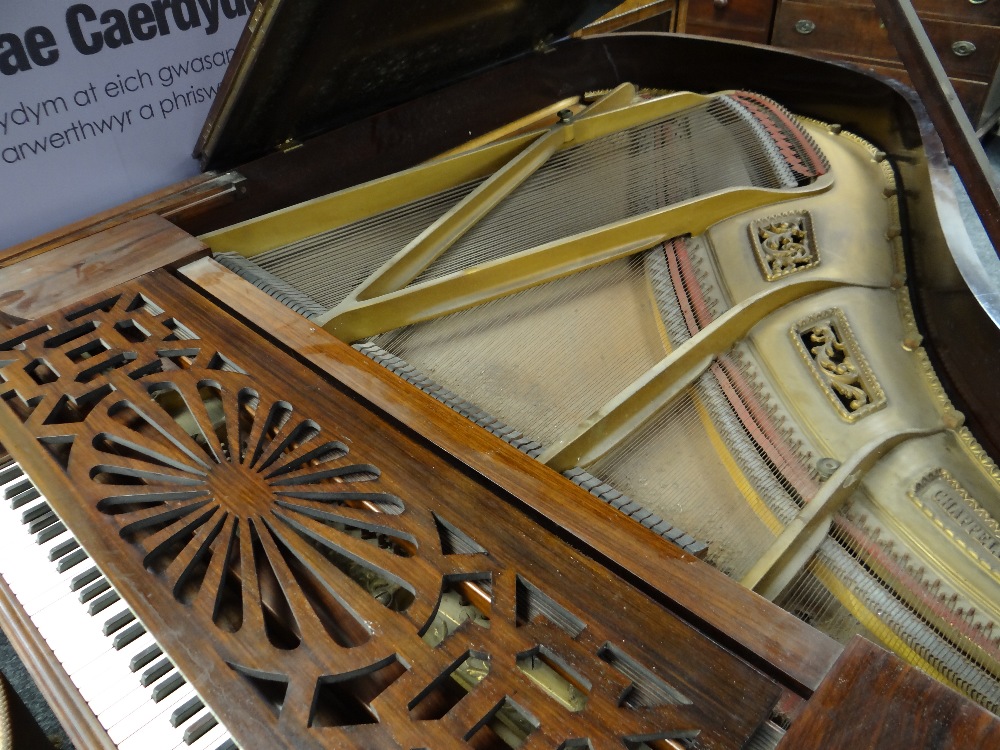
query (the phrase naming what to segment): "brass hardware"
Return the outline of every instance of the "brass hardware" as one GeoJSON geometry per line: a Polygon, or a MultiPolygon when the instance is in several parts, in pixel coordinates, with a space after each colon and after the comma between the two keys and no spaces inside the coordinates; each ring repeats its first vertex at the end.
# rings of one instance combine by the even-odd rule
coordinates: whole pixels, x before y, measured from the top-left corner
{"type": "Polygon", "coordinates": [[[761,272],[766,280],[773,281],[792,273],[814,267],[819,264],[820,260],[814,237],[810,215],[806,210],[764,218],[750,222],[749,233],[761,272]]]}
{"type": "Polygon", "coordinates": [[[851,423],[868,414],[884,407],[886,403],[885,394],[860,349],[844,313],[839,308],[830,308],[801,321],[790,331],[793,342],[817,382],[843,419],[851,423]]]}
{"type": "Polygon", "coordinates": [[[954,42],[951,47],[952,50],[955,55],[961,57],[966,57],[976,52],[977,48],[973,42],[965,40],[954,42]]]}
{"type": "Polygon", "coordinates": [[[286,153],[302,146],[302,142],[294,138],[290,137],[275,147],[283,153],[286,153]]]}
{"type": "Polygon", "coordinates": [[[811,34],[816,28],[815,22],[807,19],[801,19],[795,23],[794,28],[796,32],[805,35],[811,34]]]}

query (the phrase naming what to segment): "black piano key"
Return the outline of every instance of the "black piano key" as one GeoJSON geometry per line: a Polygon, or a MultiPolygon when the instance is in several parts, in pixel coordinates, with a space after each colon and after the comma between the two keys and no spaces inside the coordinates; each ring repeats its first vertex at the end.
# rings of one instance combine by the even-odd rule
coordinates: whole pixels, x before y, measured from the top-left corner
{"type": "Polygon", "coordinates": [[[43,501],[24,510],[21,515],[21,524],[28,524],[46,514],[52,512],[47,502],[43,501]]]}
{"type": "Polygon", "coordinates": [[[79,590],[101,577],[99,570],[95,566],[75,575],[70,582],[70,590],[75,591],[79,590]]]}
{"type": "Polygon", "coordinates": [[[50,510],[40,517],[32,521],[29,525],[28,530],[30,534],[35,534],[56,523],[58,519],[53,512],[50,510]]]}
{"type": "Polygon", "coordinates": [[[204,704],[199,697],[194,696],[173,711],[170,717],[170,724],[175,728],[188,720],[193,716],[204,708],[204,704]]]}
{"type": "Polygon", "coordinates": [[[186,682],[179,672],[175,672],[155,685],[151,693],[152,700],[156,703],[160,702],[164,698],[168,696],[182,686],[186,682]]]}
{"type": "Polygon", "coordinates": [[[58,560],[56,567],[57,572],[62,573],[66,571],[89,558],[85,551],[81,548],[74,551],[58,560]]]}
{"type": "Polygon", "coordinates": [[[141,623],[136,622],[121,632],[116,634],[113,640],[113,649],[120,650],[147,632],[141,623]]]}
{"type": "Polygon", "coordinates": [[[164,676],[173,669],[172,663],[166,658],[162,658],[144,671],[140,678],[140,683],[143,687],[147,687],[164,676]]]}
{"type": "Polygon", "coordinates": [[[126,609],[108,619],[102,627],[102,632],[105,636],[109,636],[123,628],[135,620],[135,616],[131,611],[126,609]]]}
{"type": "Polygon", "coordinates": [[[90,601],[87,607],[88,614],[94,615],[104,610],[119,600],[120,596],[113,590],[107,592],[93,600],[90,601]]]}
{"type": "Polygon", "coordinates": [[[230,738],[216,748],[214,750],[237,750],[237,746],[232,738],[230,738]]]}
{"type": "Polygon", "coordinates": [[[75,539],[70,538],[56,545],[49,550],[48,557],[49,561],[55,561],[63,557],[73,551],[79,549],[80,545],[75,539]]]}
{"type": "Polygon", "coordinates": [[[23,472],[18,466],[12,466],[12,467],[4,469],[0,472],[0,486],[11,482],[17,478],[23,476],[23,472]]]}
{"type": "Polygon", "coordinates": [[[158,645],[154,643],[131,658],[129,666],[131,672],[136,672],[151,662],[158,657],[162,655],[162,651],[158,645]]]}
{"type": "Polygon", "coordinates": [[[217,725],[217,721],[212,714],[207,713],[192,724],[184,731],[183,738],[185,744],[190,745],[192,744],[217,725]]]}
{"type": "Polygon", "coordinates": [[[40,497],[40,492],[36,489],[27,481],[16,485],[16,492],[14,487],[4,493],[10,501],[10,506],[13,511],[40,497]]]}
{"type": "Polygon", "coordinates": [[[53,539],[66,531],[65,525],[60,521],[46,528],[39,532],[36,538],[36,544],[43,544],[53,539]]]}
{"type": "Polygon", "coordinates": [[[79,593],[78,598],[81,603],[85,603],[91,600],[110,589],[110,583],[103,577],[87,586],[79,593]]]}

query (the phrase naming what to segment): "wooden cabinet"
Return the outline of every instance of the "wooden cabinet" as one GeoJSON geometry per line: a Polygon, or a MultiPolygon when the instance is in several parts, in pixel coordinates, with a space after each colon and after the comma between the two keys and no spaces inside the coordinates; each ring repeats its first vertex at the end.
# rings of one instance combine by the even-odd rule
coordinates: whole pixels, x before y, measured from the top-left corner
{"type": "MultiPolygon", "coordinates": [[[[852,62],[909,83],[909,79],[870,0],[685,0],[679,13],[678,31],[764,43],[852,62]]],[[[1000,0],[915,0],[914,5],[973,125],[983,131],[996,122],[1000,111],[1000,0]]]]}
{"type": "Polygon", "coordinates": [[[768,43],[776,4],[776,0],[681,0],[681,8],[679,9],[677,31],[685,33],[726,38],[759,43],[768,43]]]}
{"type": "Polygon", "coordinates": [[[611,11],[575,34],[579,36],[588,36],[594,34],[621,31],[646,31],[669,32],[674,30],[677,0],[626,0],[611,11]]]}

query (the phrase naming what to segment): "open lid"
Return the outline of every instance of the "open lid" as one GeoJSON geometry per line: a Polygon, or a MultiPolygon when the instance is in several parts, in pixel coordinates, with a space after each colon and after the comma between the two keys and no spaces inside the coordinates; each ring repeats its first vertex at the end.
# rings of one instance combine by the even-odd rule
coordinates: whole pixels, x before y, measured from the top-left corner
{"type": "Polygon", "coordinates": [[[224,169],[415,97],[562,38],[619,5],[619,0],[366,0],[261,0],[254,10],[202,132],[195,153],[206,169],[224,169]]]}

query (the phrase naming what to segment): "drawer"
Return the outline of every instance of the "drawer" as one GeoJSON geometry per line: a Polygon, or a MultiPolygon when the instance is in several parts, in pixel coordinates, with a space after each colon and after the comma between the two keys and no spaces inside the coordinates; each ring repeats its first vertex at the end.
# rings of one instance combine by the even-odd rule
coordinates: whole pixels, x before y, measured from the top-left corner
{"type": "Polygon", "coordinates": [[[620,31],[646,31],[669,32],[673,30],[676,0],[628,0],[573,35],[581,37],[596,34],[620,31]]]}
{"type": "MultiPolygon", "coordinates": [[[[1000,25],[1000,0],[910,0],[921,19],[948,20],[978,25],[1000,25]]],[[[864,6],[870,9],[874,7],[872,0],[802,0],[812,5],[828,5],[837,6],[842,10],[847,6],[864,6]]]]}
{"type": "Polygon", "coordinates": [[[928,15],[934,15],[945,19],[981,25],[1000,25],[1000,0],[913,0],[913,5],[921,17],[928,15]]]}
{"type": "MultiPolygon", "coordinates": [[[[964,110],[968,115],[974,128],[978,128],[984,118],[993,113],[983,111],[990,84],[982,82],[959,79],[950,79],[952,85],[964,110]]],[[[882,75],[894,78],[911,87],[913,83],[904,68],[875,65],[866,65],[864,67],[882,75]]]]}
{"type": "MultiPolygon", "coordinates": [[[[890,62],[898,60],[896,52],[873,7],[865,5],[783,0],[777,10],[772,41],[775,45],[792,49],[890,62]]],[[[991,81],[1000,62],[1000,28],[929,19],[923,23],[949,77],[983,81],[991,81]],[[953,45],[966,43],[957,49],[968,54],[957,54],[953,45]]]]}
{"type": "Polygon", "coordinates": [[[678,31],[691,34],[695,34],[762,43],[769,41],[772,18],[774,14],[775,0],[686,0],[682,0],[679,16],[678,31]]]}

